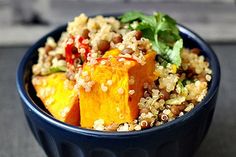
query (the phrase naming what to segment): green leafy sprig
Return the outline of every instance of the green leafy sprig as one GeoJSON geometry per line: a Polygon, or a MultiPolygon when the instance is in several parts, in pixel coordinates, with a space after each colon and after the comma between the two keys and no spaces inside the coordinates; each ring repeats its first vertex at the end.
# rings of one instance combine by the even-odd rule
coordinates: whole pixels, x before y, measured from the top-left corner
{"type": "Polygon", "coordinates": [[[157,12],[150,16],[151,15],[145,15],[144,13],[136,11],[131,11],[124,14],[120,17],[122,23],[129,23],[131,29],[138,30],[142,31],[144,37],[150,40],[152,44],[153,49],[165,60],[170,63],[175,64],[178,66],[182,65],[181,64],[181,60],[180,53],[183,47],[183,41],[179,34],[179,31],[176,25],[176,21],[169,16],[165,14],[158,12],[160,13],[157,12]],[[137,22],[137,24],[133,25],[131,25],[135,22],[137,22]]]}

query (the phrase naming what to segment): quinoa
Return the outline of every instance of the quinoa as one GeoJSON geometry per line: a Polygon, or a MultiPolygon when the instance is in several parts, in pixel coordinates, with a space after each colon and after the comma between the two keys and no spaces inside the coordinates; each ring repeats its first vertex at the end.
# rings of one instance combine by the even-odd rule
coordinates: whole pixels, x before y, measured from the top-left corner
{"type": "MultiPolygon", "coordinates": [[[[117,49],[121,52],[118,55],[121,66],[130,62],[123,58],[129,58],[136,61],[141,65],[145,65],[146,61],[144,55],[152,50],[152,44],[147,38],[141,37],[137,37],[136,30],[128,30],[128,25],[122,24],[118,20],[113,17],[109,17],[97,16],[93,18],[89,18],[85,14],[81,14],[72,21],[68,23],[67,31],[63,33],[57,43],[53,38],[49,37],[46,42],[44,47],[38,48],[38,63],[32,66],[33,75],[48,75],[52,73],[52,69],[60,67],[59,70],[66,73],[68,80],[73,80],[75,83],[74,89],[84,88],[86,92],[90,92],[95,84],[90,78],[91,74],[86,71],[81,72],[82,65],[85,61],[90,65],[98,64],[98,59],[104,55],[104,51],[113,49],[117,49]],[[79,55],[86,57],[77,58],[72,54],[73,61],[69,65],[66,56],[66,44],[75,44],[72,48],[76,50],[79,55]],[[101,40],[104,41],[101,46],[101,40]],[[88,48],[89,52],[87,53],[88,48]]],[[[197,104],[203,100],[207,93],[209,83],[211,80],[212,71],[209,66],[209,63],[197,48],[189,49],[184,48],[181,52],[182,64],[177,68],[175,64],[168,63],[164,65],[157,61],[154,72],[157,77],[153,83],[144,83],[143,88],[143,96],[138,102],[139,113],[138,117],[132,122],[127,123],[106,125],[103,119],[98,119],[95,121],[92,129],[103,131],[134,131],[146,129],[163,124],[176,119],[193,109],[197,104]]],[[[113,84],[113,80],[106,80],[100,87],[103,92],[108,92],[113,84]]],[[[45,89],[36,94],[41,95],[47,95],[48,92],[53,92],[53,89],[45,89]]],[[[131,76],[128,81],[128,85],[133,85],[136,80],[134,76],[131,76]]],[[[122,96],[125,92],[123,88],[118,88],[116,93],[122,96]]],[[[108,60],[102,60],[100,65],[106,65],[110,64],[108,56],[108,60]]],[[[132,89],[128,90],[129,95],[133,95],[137,92],[132,89]]],[[[33,78],[34,84],[43,84],[35,78],[33,78]]],[[[61,115],[65,115],[68,109],[61,110],[61,115]]],[[[46,105],[52,103],[54,99],[48,99],[46,105]]],[[[65,86],[68,85],[68,82],[64,82],[65,86]]],[[[120,114],[121,118],[124,115],[120,114]]]]}

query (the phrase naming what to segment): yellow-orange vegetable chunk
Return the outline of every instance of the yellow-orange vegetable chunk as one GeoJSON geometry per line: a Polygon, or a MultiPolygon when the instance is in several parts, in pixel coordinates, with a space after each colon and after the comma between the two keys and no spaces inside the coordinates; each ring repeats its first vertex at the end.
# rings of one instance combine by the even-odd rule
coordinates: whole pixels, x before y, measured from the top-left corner
{"type": "Polygon", "coordinates": [[[117,56],[117,50],[108,51],[109,55],[104,54],[107,58],[101,58],[98,63],[94,64],[85,63],[83,66],[82,77],[85,84],[79,88],[80,96],[80,103],[81,127],[92,128],[95,121],[99,119],[104,119],[105,126],[114,123],[118,124],[126,122],[132,122],[138,115],[139,111],[138,107],[138,103],[143,95],[143,88],[145,83],[152,83],[155,77],[153,73],[155,68],[155,52],[150,52],[145,55],[146,64],[142,65],[135,60],[130,58],[120,57],[117,56]],[[90,90],[85,90],[87,82],[92,82],[93,85],[90,90]],[[112,57],[109,58],[110,54],[112,57]]]}
{"type": "Polygon", "coordinates": [[[73,125],[79,125],[79,117],[80,119],[79,110],[79,106],[78,91],[77,91],[73,89],[74,85],[74,83],[66,79],[65,73],[56,73],[46,76],[34,76],[32,80],[32,83],[37,93],[37,95],[41,100],[45,106],[48,111],[57,119],[63,122],[73,125]]]}

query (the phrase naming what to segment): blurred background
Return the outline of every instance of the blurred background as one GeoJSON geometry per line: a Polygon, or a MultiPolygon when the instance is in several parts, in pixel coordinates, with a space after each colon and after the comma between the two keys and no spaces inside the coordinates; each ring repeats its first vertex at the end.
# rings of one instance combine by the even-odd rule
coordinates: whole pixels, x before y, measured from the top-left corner
{"type": "Polygon", "coordinates": [[[84,12],[90,15],[94,15],[104,13],[117,13],[132,9],[137,9],[149,13],[156,11],[162,11],[167,13],[174,17],[180,23],[184,24],[198,33],[205,39],[212,42],[231,42],[236,41],[236,35],[235,0],[0,0],[0,46],[13,45],[26,45],[32,43],[41,36],[53,28],[70,20],[75,16],[82,12],[84,12]]]}
{"type": "Polygon", "coordinates": [[[116,13],[123,12],[129,10],[140,10],[147,13],[151,13],[155,11],[165,12],[175,18],[178,22],[188,27],[205,39],[212,46],[220,60],[222,75],[217,105],[212,125],[206,138],[200,148],[196,153],[195,157],[233,157],[236,153],[236,116],[236,96],[235,98],[236,90],[236,74],[235,72],[236,66],[235,62],[236,58],[236,2],[233,0],[0,0],[0,144],[0,157],[47,157],[33,137],[25,121],[16,89],[15,78],[17,66],[27,49],[37,40],[45,34],[58,26],[71,20],[82,12],[90,15],[116,13]]]}

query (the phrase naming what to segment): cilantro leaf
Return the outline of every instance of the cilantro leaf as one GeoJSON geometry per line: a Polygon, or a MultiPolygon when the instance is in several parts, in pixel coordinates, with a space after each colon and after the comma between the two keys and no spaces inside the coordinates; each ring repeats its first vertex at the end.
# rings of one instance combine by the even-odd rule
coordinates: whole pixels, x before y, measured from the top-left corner
{"type": "Polygon", "coordinates": [[[122,15],[120,18],[122,23],[128,23],[131,25],[134,21],[139,23],[135,27],[131,27],[132,29],[137,30],[141,30],[143,34],[143,37],[149,39],[152,44],[152,48],[158,53],[159,53],[162,58],[168,62],[175,64],[178,66],[182,65],[181,64],[181,60],[180,53],[183,47],[183,41],[179,34],[179,31],[176,25],[176,21],[169,16],[165,14],[161,13],[155,13],[151,16],[146,15],[141,12],[135,11],[131,11],[122,15]]]}
{"type": "Polygon", "coordinates": [[[167,60],[169,59],[171,63],[173,63],[179,66],[181,63],[181,58],[180,53],[183,46],[183,41],[182,39],[178,39],[180,40],[176,41],[173,47],[173,49],[169,49],[166,54],[168,56],[167,59],[167,60]]]}
{"type": "Polygon", "coordinates": [[[120,17],[121,18],[121,22],[123,23],[127,23],[131,21],[133,21],[139,19],[139,17],[143,16],[144,14],[140,12],[136,11],[129,11],[131,12],[126,12],[125,14],[120,17]]]}
{"type": "Polygon", "coordinates": [[[54,73],[61,72],[65,72],[66,71],[66,67],[64,66],[58,66],[54,67],[50,67],[47,72],[42,75],[48,75],[54,73]]]}
{"type": "Polygon", "coordinates": [[[59,67],[52,67],[49,69],[49,73],[63,72],[67,71],[66,70],[66,67],[62,66],[57,66],[59,67]]]}

